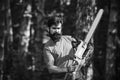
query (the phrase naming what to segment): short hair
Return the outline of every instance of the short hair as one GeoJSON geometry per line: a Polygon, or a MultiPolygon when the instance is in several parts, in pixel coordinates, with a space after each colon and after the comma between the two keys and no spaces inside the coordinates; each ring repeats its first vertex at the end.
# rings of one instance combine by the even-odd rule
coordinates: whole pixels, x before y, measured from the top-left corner
{"type": "Polygon", "coordinates": [[[56,25],[60,23],[63,24],[63,15],[62,15],[58,13],[59,14],[53,15],[55,16],[51,16],[48,18],[47,25],[49,27],[53,26],[51,25],[56,25]]]}

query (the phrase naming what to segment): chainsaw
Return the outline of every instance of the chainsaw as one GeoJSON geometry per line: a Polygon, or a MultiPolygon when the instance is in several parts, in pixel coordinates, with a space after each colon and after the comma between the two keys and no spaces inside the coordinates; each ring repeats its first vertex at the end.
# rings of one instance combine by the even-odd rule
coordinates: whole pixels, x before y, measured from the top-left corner
{"type": "Polygon", "coordinates": [[[86,62],[86,57],[87,59],[90,55],[91,53],[88,49],[88,51],[85,55],[86,50],[90,40],[94,33],[96,28],[97,28],[97,26],[101,18],[104,11],[103,9],[100,9],[97,14],[96,18],[94,20],[88,33],[83,42],[81,39],[79,46],[78,44],[77,49],[75,53],[75,59],[74,59],[77,63],[77,65],[74,72],[70,73],[66,73],[65,78],[64,76],[64,80],[68,80],[70,75],[72,74],[73,78],[71,79],[74,80],[77,78],[75,76],[76,74],[86,62]]]}

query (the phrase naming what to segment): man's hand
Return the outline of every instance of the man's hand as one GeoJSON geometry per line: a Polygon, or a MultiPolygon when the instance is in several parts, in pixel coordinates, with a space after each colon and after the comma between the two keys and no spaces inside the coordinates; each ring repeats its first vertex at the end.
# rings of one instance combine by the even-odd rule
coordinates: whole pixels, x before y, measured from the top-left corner
{"type": "Polygon", "coordinates": [[[76,67],[74,66],[71,66],[67,67],[67,72],[69,72],[70,73],[75,71],[76,67]]]}
{"type": "Polygon", "coordinates": [[[69,59],[74,60],[75,59],[75,55],[76,54],[72,53],[68,55],[69,59]]]}
{"type": "Polygon", "coordinates": [[[93,44],[89,44],[88,47],[89,50],[93,51],[94,49],[93,44]]]}

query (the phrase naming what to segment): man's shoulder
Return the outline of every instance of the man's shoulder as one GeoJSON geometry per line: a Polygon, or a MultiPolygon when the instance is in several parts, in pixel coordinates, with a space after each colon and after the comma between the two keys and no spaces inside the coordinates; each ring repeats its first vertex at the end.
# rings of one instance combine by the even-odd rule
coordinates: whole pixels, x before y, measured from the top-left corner
{"type": "Polygon", "coordinates": [[[61,37],[64,38],[62,39],[73,41],[75,39],[71,36],[69,35],[65,35],[61,37]]]}
{"type": "Polygon", "coordinates": [[[53,41],[51,39],[49,40],[45,43],[44,47],[48,47],[53,45],[53,41]]]}
{"type": "Polygon", "coordinates": [[[67,39],[73,38],[69,35],[63,35],[62,38],[69,38],[67,39]]]}

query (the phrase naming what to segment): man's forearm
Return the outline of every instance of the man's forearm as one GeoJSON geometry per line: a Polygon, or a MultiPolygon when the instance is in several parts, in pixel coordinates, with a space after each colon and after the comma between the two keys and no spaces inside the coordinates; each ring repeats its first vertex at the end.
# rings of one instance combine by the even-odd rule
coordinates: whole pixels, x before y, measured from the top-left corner
{"type": "Polygon", "coordinates": [[[51,66],[53,67],[48,67],[49,72],[52,73],[63,73],[68,71],[67,68],[62,68],[55,66],[51,66]]]}

